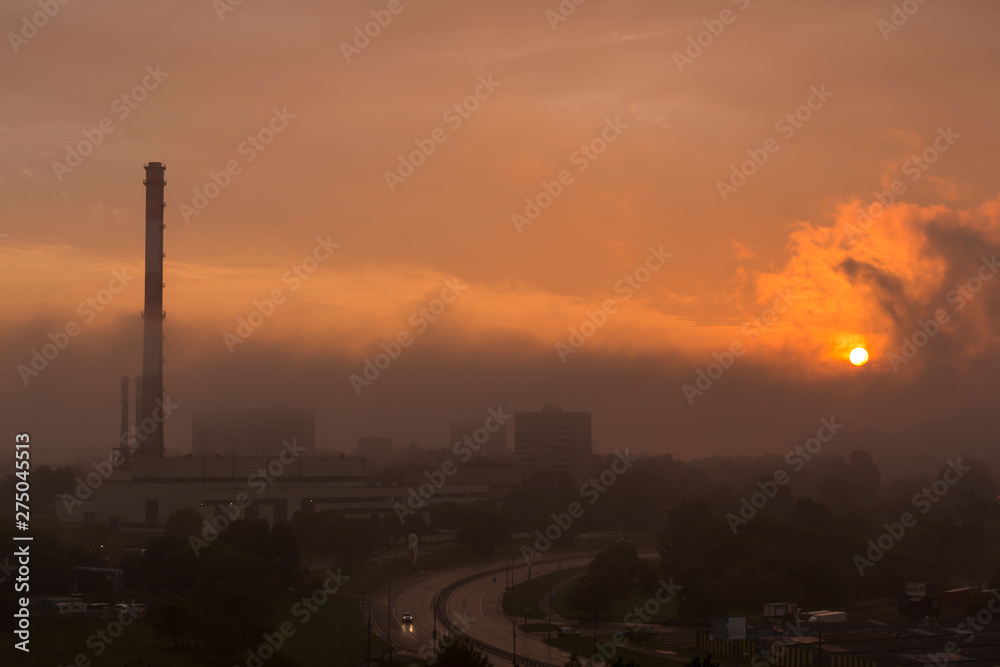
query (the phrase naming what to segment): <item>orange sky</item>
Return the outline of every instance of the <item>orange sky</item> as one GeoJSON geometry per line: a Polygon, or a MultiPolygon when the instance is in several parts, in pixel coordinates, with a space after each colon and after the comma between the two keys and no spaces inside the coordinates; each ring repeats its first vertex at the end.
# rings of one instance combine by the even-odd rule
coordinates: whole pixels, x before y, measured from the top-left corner
{"type": "MultiPolygon", "coordinates": [[[[549,25],[558,2],[404,2],[375,38],[346,61],[344,43],[390,3],[244,3],[220,16],[208,1],[68,3],[29,39],[6,38],[0,120],[0,280],[9,287],[1,326],[2,398],[37,418],[74,394],[99,392],[105,421],[88,426],[88,444],[115,427],[116,376],[139,373],[139,354],[121,352],[95,376],[68,360],[111,339],[133,340],[142,303],[143,162],[167,164],[166,243],[167,381],[191,390],[190,404],[223,399],[196,393],[198,367],[257,370],[258,354],[336,363],[336,398],[324,399],[330,446],[347,450],[355,436],[378,431],[428,442],[446,422],[486,409],[489,382],[466,404],[463,389],[448,388],[435,415],[383,424],[422,380],[414,368],[388,398],[357,396],[348,379],[389,340],[416,329],[410,316],[439,296],[447,279],[468,287],[405,351],[413,357],[449,352],[495,363],[502,348],[530,367],[536,357],[553,364],[538,396],[524,397],[514,383],[507,398],[533,409],[550,399],[618,416],[598,429],[606,448],[622,434],[615,421],[643,419],[567,389],[571,364],[670,358],[659,392],[681,412],[688,407],[680,387],[734,342],[746,344],[745,360],[769,375],[833,383],[859,374],[844,361],[851,346],[866,345],[873,354],[864,381],[899,382],[900,374],[929,372],[931,355],[920,355],[896,372],[888,356],[940,307],[953,315],[944,327],[953,359],[995,355],[993,300],[972,298],[960,314],[946,297],[1000,242],[997,123],[1000,8],[994,2],[929,3],[884,38],[893,3],[852,1],[815,5],[792,2],[586,2],[564,21],[549,25]],[[52,332],[75,320],[82,330],[66,354],[26,387],[17,370],[52,332]],[[288,298],[232,355],[223,336],[276,288],[288,298]],[[556,348],[610,298],[619,307],[564,365],[556,348]],[[88,323],[78,305],[101,292],[121,267],[139,277],[88,323]],[[282,276],[313,253],[318,237],[340,245],[297,289],[282,276]],[[561,194],[521,231],[511,217],[562,177],[561,194]],[[628,299],[619,281],[647,262],[652,248],[671,255],[628,299]],[[229,162],[238,171],[198,215],[185,208],[229,162]],[[385,173],[428,140],[435,151],[391,189],[385,173]],[[895,205],[857,231],[857,210],[896,184],[895,205]],[[749,158],[768,157],[724,202],[718,184],[749,158]],[[765,332],[747,333],[782,293],[792,303],[765,332]],[[71,172],[58,166],[87,135],[101,140],[71,172]],[[679,70],[677,55],[700,37],[707,47],[679,70]],[[254,148],[246,141],[270,125],[274,142],[254,148]],[[602,152],[588,159],[580,148],[594,141],[602,152]]],[[[3,32],[20,33],[38,5],[20,0],[0,8],[3,32]]],[[[233,403],[286,400],[267,370],[267,389],[234,398],[233,403]]],[[[183,427],[169,431],[175,451],[189,446],[183,427]]],[[[296,403],[314,403],[312,392],[292,393],[296,403]]],[[[685,448],[701,439],[692,425],[685,448]]],[[[312,383],[289,372],[288,383],[312,383]]]]}

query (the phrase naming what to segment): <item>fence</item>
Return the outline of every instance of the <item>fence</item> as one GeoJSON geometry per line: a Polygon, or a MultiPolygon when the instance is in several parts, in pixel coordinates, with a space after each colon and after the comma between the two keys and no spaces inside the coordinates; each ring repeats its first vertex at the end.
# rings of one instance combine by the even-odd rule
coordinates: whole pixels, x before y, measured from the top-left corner
{"type": "MultiPolygon", "coordinates": [[[[782,644],[771,644],[763,643],[759,645],[753,640],[709,640],[707,630],[700,629],[695,632],[695,646],[697,650],[732,659],[738,663],[745,663],[749,666],[755,658],[758,664],[764,660],[769,666],[792,667],[814,667],[816,655],[815,650],[782,644]]],[[[875,663],[859,664],[845,662],[831,664],[830,667],[877,667],[875,663]]]]}

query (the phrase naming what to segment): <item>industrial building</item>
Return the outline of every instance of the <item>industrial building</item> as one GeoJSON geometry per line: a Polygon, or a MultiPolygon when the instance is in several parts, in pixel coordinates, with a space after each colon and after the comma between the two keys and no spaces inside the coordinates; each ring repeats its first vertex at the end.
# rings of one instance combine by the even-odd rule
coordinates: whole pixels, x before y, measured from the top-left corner
{"type": "MultiPolygon", "coordinates": [[[[116,468],[86,494],[57,504],[57,516],[62,521],[104,523],[116,529],[161,531],[169,514],[184,507],[198,510],[208,521],[222,513],[234,518],[263,519],[271,523],[285,522],[297,511],[313,512],[333,509],[354,517],[394,514],[394,505],[404,502],[406,488],[370,483],[368,462],[360,457],[315,457],[315,413],[311,410],[295,410],[279,405],[269,410],[226,409],[194,411],[191,456],[165,456],[163,432],[171,408],[164,404],[163,384],[163,264],[165,164],[154,162],[146,164],[145,277],[142,375],[136,379],[134,426],[130,414],[130,379],[121,379],[122,416],[116,468]]],[[[429,504],[450,502],[473,503],[490,498],[489,483],[450,484],[434,495],[429,504]]]]}
{"type": "MultiPolygon", "coordinates": [[[[186,508],[196,509],[210,522],[216,515],[227,514],[232,519],[264,519],[270,524],[286,522],[296,511],[311,512],[336,510],[349,517],[360,518],[376,515],[394,515],[394,505],[405,501],[407,488],[369,485],[367,469],[358,457],[316,457],[296,456],[295,447],[288,447],[275,457],[232,456],[136,458],[128,470],[117,470],[88,498],[70,512],[61,502],[57,507],[60,520],[104,523],[113,528],[160,530],[171,512],[186,508]]],[[[447,502],[470,503],[489,499],[490,485],[482,484],[449,484],[432,497],[431,505],[447,502]]]]}
{"type": "MultiPolygon", "coordinates": [[[[458,466],[453,476],[448,477],[442,491],[456,493],[463,489],[476,489],[484,487],[488,490],[488,497],[495,500],[504,498],[513,490],[519,488],[523,485],[524,471],[516,466],[500,466],[480,467],[463,465],[458,466]]],[[[402,469],[399,486],[405,487],[418,486],[426,481],[426,469],[413,466],[409,466],[402,469]]]]}
{"type": "Polygon", "coordinates": [[[358,439],[357,445],[358,455],[366,461],[369,468],[373,470],[381,470],[389,467],[392,463],[392,439],[385,437],[362,437],[358,439]]]}

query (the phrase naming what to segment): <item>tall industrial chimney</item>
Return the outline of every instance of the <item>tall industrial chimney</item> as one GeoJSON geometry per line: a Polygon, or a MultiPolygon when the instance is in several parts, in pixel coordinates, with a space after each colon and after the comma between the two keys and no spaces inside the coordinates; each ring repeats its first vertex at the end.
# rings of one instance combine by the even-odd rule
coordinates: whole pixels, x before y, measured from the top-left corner
{"type": "Polygon", "coordinates": [[[163,241],[165,225],[163,221],[164,211],[165,165],[156,161],[145,165],[146,178],[143,182],[146,188],[145,304],[143,314],[144,328],[143,367],[140,385],[136,435],[137,441],[135,452],[137,456],[162,457],[164,452],[163,414],[162,407],[157,413],[161,417],[157,420],[153,412],[162,405],[163,391],[162,369],[163,365],[163,322],[165,315],[163,308],[163,241]]]}

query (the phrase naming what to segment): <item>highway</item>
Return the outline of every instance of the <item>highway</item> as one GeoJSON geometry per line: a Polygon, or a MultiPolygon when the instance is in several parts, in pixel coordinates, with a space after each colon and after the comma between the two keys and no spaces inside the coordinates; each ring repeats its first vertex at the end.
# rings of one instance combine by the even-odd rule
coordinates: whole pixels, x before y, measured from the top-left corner
{"type": "MultiPolygon", "coordinates": [[[[457,627],[461,628],[472,638],[496,648],[516,653],[519,658],[525,657],[558,666],[564,665],[571,655],[516,630],[516,648],[511,618],[502,613],[501,602],[505,587],[505,558],[416,574],[391,582],[391,610],[387,608],[387,590],[384,586],[372,604],[372,630],[385,640],[389,628],[394,652],[429,658],[432,651],[435,626],[434,605],[438,594],[447,587],[458,582],[464,582],[452,590],[446,601],[445,613],[457,627]],[[413,624],[402,624],[402,615],[407,612],[413,614],[413,624]]],[[[531,576],[535,577],[553,572],[588,565],[590,555],[580,553],[542,559],[532,565],[531,576]]],[[[522,559],[515,559],[515,583],[522,583],[528,573],[522,559]]],[[[510,665],[512,661],[493,655],[491,660],[497,666],[510,665]]],[[[655,550],[643,550],[642,558],[655,557],[655,550]]],[[[445,629],[439,621],[436,628],[440,640],[445,629]]],[[[524,622],[522,617],[517,619],[518,626],[524,622]]]]}
{"type": "MultiPolygon", "coordinates": [[[[438,594],[449,585],[469,577],[475,578],[458,587],[449,597],[445,611],[448,617],[471,637],[500,649],[513,652],[514,648],[511,619],[502,613],[501,602],[505,587],[505,558],[422,573],[397,580],[392,583],[392,611],[387,615],[387,590],[381,590],[372,607],[372,629],[385,639],[387,623],[391,624],[391,636],[394,652],[402,649],[411,654],[427,657],[431,655],[435,625],[433,607],[438,594]],[[413,623],[407,626],[402,623],[402,615],[407,612],[413,615],[413,623]]],[[[518,630],[516,641],[517,655],[560,665],[569,660],[569,654],[549,646],[544,642],[533,639],[518,630]]],[[[533,564],[531,570],[532,577],[557,571],[560,567],[559,560],[552,557],[533,564]]],[[[562,556],[561,567],[566,569],[588,565],[590,558],[586,553],[562,556]]],[[[516,558],[515,584],[524,581],[527,570],[522,560],[516,558]]],[[[494,665],[511,665],[510,661],[492,655],[494,665]]],[[[437,632],[440,639],[445,629],[438,622],[437,632]]]]}

